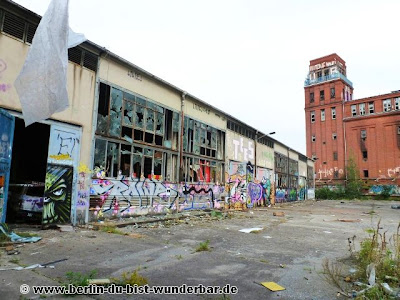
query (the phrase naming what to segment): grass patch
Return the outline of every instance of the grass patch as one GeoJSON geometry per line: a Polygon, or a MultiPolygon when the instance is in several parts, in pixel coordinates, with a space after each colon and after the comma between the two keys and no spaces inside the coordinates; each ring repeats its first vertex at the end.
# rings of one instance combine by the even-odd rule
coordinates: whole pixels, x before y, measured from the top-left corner
{"type": "Polygon", "coordinates": [[[195,252],[208,251],[210,251],[209,245],[210,241],[208,240],[204,241],[206,242],[201,242],[197,247],[195,250],[195,252]]]}
{"type": "Polygon", "coordinates": [[[269,261],[264,259],[260,259],[260,262],[268,264],[269,262],[269,261]]]}
{"type": "Polygon", "coordinates": [[[9,260],[9,262],[15,264],[19,265],[20,261],[20,259],[16,258],[9,260]]]}
{"type": "Polygon", "coordinates": [[[148,279],[138,274],[139,268],[132,272],[123,272],[121,276],[121,278],[112,278],[111,281],[116,284],[119,285],[123,286],[128,284],[132,286],[136,285],[141,286],[148,284],[148,279]]]}
{"type": "Polygon", "coordinates": [[[67,280],[64,285],[67,286],[69,285],[67,284],[71,284],[75,286],[88,286],[88,283],[89,279],[93,279],[97,274],[97,270],[93,270],[86,274],[85,274],[78,272],[73,272],[71,271],[66,273],[66,280],[67,280]]]}
{"type": "Polygon", "coordinates": [[[108,233],[123,235],[128,235],[122,231],[118,229],[117,228],[115,225],[105,225],[107,226],[102,226],[100,227],[100,231],[108,233]]]}
{"type": "Polygon", "coordinates": [[[176,257],[175,255],[176,259],[181,260],[183,259],[183,256],[181,255],[176,255],[176,257]]]}

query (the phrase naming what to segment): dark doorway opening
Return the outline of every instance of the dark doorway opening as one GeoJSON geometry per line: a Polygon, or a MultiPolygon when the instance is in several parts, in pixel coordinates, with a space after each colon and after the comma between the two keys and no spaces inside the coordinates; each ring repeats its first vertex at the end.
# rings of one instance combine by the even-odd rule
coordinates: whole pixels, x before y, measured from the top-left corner
{"type": "Polygon", "coordinates": [[[49,140],[50,134],[50,125],[38,123],[35,123],[25,128],[24,121],[20,118],[15,118],[15,125],[10,176],[9,192],[7,208],[7,215],[6,219],[7,223],[31,223],[40,224],[42,219],[43,204],[49,140]]]}

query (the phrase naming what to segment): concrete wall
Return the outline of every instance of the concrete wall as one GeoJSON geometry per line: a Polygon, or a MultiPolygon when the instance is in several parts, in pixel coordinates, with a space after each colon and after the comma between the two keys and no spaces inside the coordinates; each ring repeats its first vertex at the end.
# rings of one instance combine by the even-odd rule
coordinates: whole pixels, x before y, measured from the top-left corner
{"type": "Polygon", "coordinates": [[[255,163],[254,146],[254,141],[230,130],[226,130],[226,161],[232,160],[246,163],[250,161],[252,165],[255,163]]]}
{"type": "MultiPolygon", "coordinates": [[[[95,72],[81,67],[73,63],[69,62],[68,66],[67,83],[69,101],[70,107],[62,112],[54,114],[51,118],[58,121],[71,123],[77,125],[82,126],[83,131],[80,158],[82,163],[89,165],[91,160],[90,155],[91,152],[92,116],[95,85],[95,72]]],[[[0,107],[17,111],[21,111],[21,107],[18,95],[13,84],[23,65],[30,46],[10,37],[0,33],[0,86],[5,88],[0,88],[0,107]]]]}
{"type": "Polygon", "coordinates": [[[177,111],[181,111],[181,94],[145,75],[139,71],[132,68],[116,62],[108,57],[101,57],[99,67],[99,79],[107,82],[112,85],[116,85],[123,88],[150,99],[155,102],[177,111]]]}

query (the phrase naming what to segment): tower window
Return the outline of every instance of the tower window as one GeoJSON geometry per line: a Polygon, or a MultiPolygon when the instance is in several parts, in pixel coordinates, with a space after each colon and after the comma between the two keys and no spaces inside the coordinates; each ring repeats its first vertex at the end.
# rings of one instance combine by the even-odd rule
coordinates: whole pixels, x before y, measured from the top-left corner
{"type": "Polygon", "coordinates": [[[325,121],[325,109],[322,109],[321,112],[321,121],[325,121]]]}
{"type": "Polygon", "coordinates": [[[324,100],[324,90],[321,90],[320,93],[320,100],[324,100]]]}
{"type": "Polygon", "coordinates": [[[314,101],[314,92],[310,92],[310,103],[313,103],[314,101]]]}
{"type": "Polygon", "coordinates": [[[361,130],[360,135],[361,133],[361,139],[365,141],[365,140],[367,136],[367,131],[365,130],[361,130]]]}
{"type": "Polygon", "coordinates": [[[374,102],[369,102],[368,106],[369,110],[369,114],[373,114],[374,112],[374,102]]]}
{"type": "Polygon", "coordinates": [[[362,155],[364,160],[367,160],[368,156],[368,152],[366,151],[362,151],[362,155]]]}
{"type": "Polygon", "coordinates": [[[311,111],[310,113],[311,119],[311,123],[314,123],[315,121],[315,111],[311,111]]]}
{"type": "Polygon", "coordinates": [[[391,109],[391,99],[386,99],[384,100],[383,101],[383,111],[386,112],[390,111],[391,109]]]}
{"type": "Polygon", "coordinates": [[[400,98],[395,98],[395,102],[394,109],[396,110],[400,110],[400,98]]]}
{"type": "Polygon", "coordinates": [[[314,134],[311,139],[313,143],[314,142],[316,141],[316,136],[314,134]]]}
{"type": "Polygon", "coordinates": [[[331,99],[335,98],[335,88],[334,87],[330,89],[330,93],[331,99]]]}
{"type": "Polygon", "coordinates": [[[359,111],[360,115],[365,115],[366,111],[365,110],[365,103],[361,103],[360,105],[359,103],[359,111]]]}
{"type": "Polygon", "coordinates": [[[335,152],[333,152],[333,160],[336,161],[338,160],[338,154],[335,150],[335,152]]]}
{"type": "Polygon", "coordinates": [[[357,114],[357,106],[355,105],[351,105],[351,110],[352,116],[356,116],[357,114]]]}
{"type": "Polygon", "coordinates": [[[331,108],[331,113],[332,119],[336,119],[336,108],[332,107],[334,108],[331,108]]]}
{"type": "Polygon", "coordinates": [[[332,139],[335,140],[337,139],[337,134],[336,133],[332,133],[332,139]]]}
{"type": "Polygon", "coordinates": [[[369,177],[369,173],[368,170],[363,170],[364,176],[364,178],[368,178],[369,177]]]}

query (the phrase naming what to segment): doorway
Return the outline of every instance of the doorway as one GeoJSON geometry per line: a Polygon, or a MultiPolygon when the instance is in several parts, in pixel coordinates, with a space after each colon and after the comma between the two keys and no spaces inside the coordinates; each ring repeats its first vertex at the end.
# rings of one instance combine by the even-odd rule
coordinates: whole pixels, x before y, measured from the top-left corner
{"type": "Polygon", "coordinates": [[[50,125],[38,123],[25,127],[24,122],[21,118],[15,117],[14,139],[13,143],[10,176],[9,191],[6,221],[8,223],[20,223],[41,224],[43,208],[45,183],[50,132],[50,125]]]}

